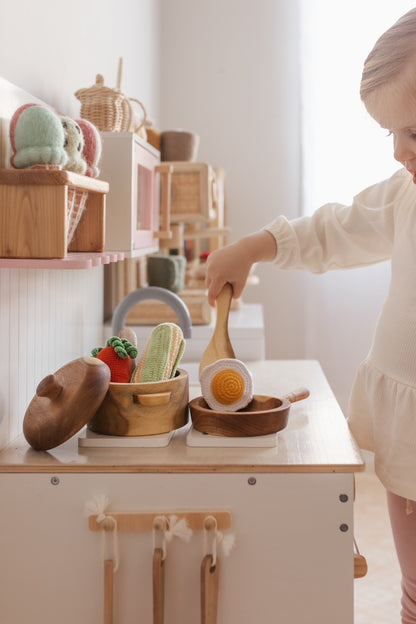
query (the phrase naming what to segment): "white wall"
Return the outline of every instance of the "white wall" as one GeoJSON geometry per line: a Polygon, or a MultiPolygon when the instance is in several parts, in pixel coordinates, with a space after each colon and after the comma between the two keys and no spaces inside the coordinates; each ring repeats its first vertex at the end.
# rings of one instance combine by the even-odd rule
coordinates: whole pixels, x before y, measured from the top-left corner
{"type": "MultiPolygon", "coordinates": [[[[301,199],[300,100],[298,44],[300,31],[298,0],[89,0],[75,0],[69,5],[53,0],[17,0],[0,6],[2,76],[50,103],[63,113],[78,115],[79,105],[73,94],[78,88],[92,86],[97,73],[104,74],[107,86],[115,86],[118,58],[124,57],[123,89],[129,96],[141,99],[159,126],[164,129],[183,127],[201,135],[200,159],[226,169],[229,216],[233,239],[268,222],[279,212],[291,217],[299,215],[301,199]]],[[[277,272],[270,266],[260,266],[257,271],[261,279],[260,286],[246,288],[245,301],[262,301],[265,311],[268,358],[316,358],[320,360],[341,404],[345,408],[349,389],[356,366],[370,344],[371,332],[387,284],[383,267],[317,277],[295,272],[277,272]]]]}
{"type": "MultiPolygon", "coordinates": [[[[54,106],[59,112],[75,116],[79,115],[80,105],[74,94],[77,89],[94,85],[96,73],[104,74],[107,86],[116,86],[118,58],[124,58],[123,90],[130,96],[142,100],[151,115],[157,115],[159,104],[159,0],[72,0],[71,4],[53,0],[34,1],[16,0],[8,2],[4,0],[0,5],[0,40],[1,76],[29,93],[54,106]]],[[[23,416],[38,382],[46,375],[74,358],[88,354],[91,348],[101,343],[103,307],[103,267],[87,270],[0,269],[0,339],[4,348],[0,369],[2,384],[0,395],[0,449],[21,432],[23,416]]],[[[0,110],[8,109],[7,102],[0,102],[0,110]]]]}
{"type": "Polygon", "coordinates": [[[98,73],[104,76],[106,86],[116,87],[119,56],[124,58],[122,89],[128,96],[142,100],[151,116],[159,116],[159,0],[72,0],[68,2],[52,0],[15,0],[11,1],[2,0],[0,7],[0,40],[1,76],[54,106],[60,113],[76,116],[79,112],[80,104],[73,94],[78,89],[92,86],[98,73]]]}
{"type": "MultiPolygon", "coordinates": [[[[272,220],[278,211],[290,216],[299,216],[301,182],[299,76],[299,22],[297,1],[289,0],[161,0],[162,14],[162,85],[161,122],[163,129],[183,128],[200,134],[199,159],[224,168],[227,176],[228,220],[232,230],[230,241],[272,220]]],[[[271,272],[269,267],[260,267],[257,272],[261,277],[261,286],[247,288],[244,297],[245,301],[260,301],[264,304],[267,328],[267,357],[304,357],[302,285],[305,276],[271,272]]]]}
{"type": "MultiPolygon", "coordinates": [[[[393,3],[388,0],[351,0],[347,3],[331,0],[301,0],[303,20],[303,102],[302,113],[303,135],[303,154],[305,165],[304,188],[304,210],[309,214],[323,203],[330,201],[349,203],[353,195],[363,188],[389,176],[400,167],[393,157],[392,138],[371,119],[359,97],[359,91],[363,62],[377,38],[396,20],[415,5],[412,0],[397,0],[393,3]],[[350,45],[352,32],[355,45],[350,45]]],[[[377,317],[389,283],[390,269],[389,262],[374,267],[307,278],[307,303],[306,356],[316,356],[321,361],[342,406],[346,408],[350,386],[358,364],[366,354],[370,345],[377,317]]]]}
{"type": "Polygon", "coordinates": [[[24,414],[35,392],[37,384],[47,375],[57,370],[74,359],[89,354],[92,348],[102,344],[103,266],[85,270],[67,270],[0,268],[0,337],[3,353],[0,363],[0,375],[2,382],[0,389],[0,449],[21,433],[24,414]]]}
{"type": "MultiPolygon", "coordinates": [[[[201,138],[199,158],[226,168],[231,241],[260,227],[279,214],[294,217],[301,213],[302,171],[300,84],[299,72],[300,0],[162,0],[162,87],[161,120],[163,128],[182,128],[199,133],[201,138]]],[[[278,271],[268,264],[257,268],[261,281],[259,286],[247,288],[244,294],[245,301],[261,301],[264,305],[266,328],[266,354],[268,358],[312,358],[320,361],[342,407],[346,411],[349,392],[357,366],[368,351],[375,322],[388,282],[387,265],[318,276],[297,272],[278,271]]],[[[331,152],[342,158],[342,133],[354,131],[343,117],[338,135],[334,133],[331,152]]],[[[326,23],[328,34],[332,36],[331,23],[326,23]]],[[[333,106],[342,94],[336,91],[333,106]]],[[[350,162],[343,164],[344,176],[350,162]]],[[[338,200],[336,196],[325,200],[338,200]]],[[[357,100],[359,79],[357,75],[357,100]]]]}

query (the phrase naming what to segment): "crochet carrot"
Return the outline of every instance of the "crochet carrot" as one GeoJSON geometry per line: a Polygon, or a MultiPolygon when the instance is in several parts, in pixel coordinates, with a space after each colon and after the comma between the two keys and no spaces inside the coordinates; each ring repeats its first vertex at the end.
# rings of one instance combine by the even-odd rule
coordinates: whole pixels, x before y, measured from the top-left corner
{"type": "Polygon", "coordinates": [[[127,340],[117,337],[112,337],[107,340],[106,346],[102,348],[100,347],[94,348],[91,354],[106,363],[110,369],[111,373],[111,382],[126,383],[130,382],[131,370],[131,359],[136,359],[138,351],[136,347],[127,340]]]}

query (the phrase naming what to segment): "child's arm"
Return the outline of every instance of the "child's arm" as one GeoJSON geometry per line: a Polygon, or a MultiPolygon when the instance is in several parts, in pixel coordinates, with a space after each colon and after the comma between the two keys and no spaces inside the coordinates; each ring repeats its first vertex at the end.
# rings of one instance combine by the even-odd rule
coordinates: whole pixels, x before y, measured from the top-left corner
{"type": "Polygon", "coordinates": [[[274,236],[266,230],[262,230],[244,237],[236,242],[213,252],[208,256],[206,271],[206,283],[208,290],[208,302],[213,306],[218,295],[225,283],[230,283],[233,287],[233,295],[235,299],[241,295],[251,268],[254,263],[264,261],[271,261],[276,257],[277,247],[274,236]]]}

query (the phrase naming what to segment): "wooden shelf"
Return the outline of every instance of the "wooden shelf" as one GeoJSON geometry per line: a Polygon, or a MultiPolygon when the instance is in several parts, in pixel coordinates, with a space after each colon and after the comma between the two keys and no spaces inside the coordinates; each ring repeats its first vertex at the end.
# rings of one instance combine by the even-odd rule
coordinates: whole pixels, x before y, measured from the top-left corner
{"type": "Polygon", "coordinates": [[[120,252],[107,252],[87,253],[76,252],[72,253],[68,253],[66,258],[49,259],[41,258],[0,258],[0,268],[39,269],[89,269],[98,266],[118,262],[124,259],[124,253],[120,252]]]}

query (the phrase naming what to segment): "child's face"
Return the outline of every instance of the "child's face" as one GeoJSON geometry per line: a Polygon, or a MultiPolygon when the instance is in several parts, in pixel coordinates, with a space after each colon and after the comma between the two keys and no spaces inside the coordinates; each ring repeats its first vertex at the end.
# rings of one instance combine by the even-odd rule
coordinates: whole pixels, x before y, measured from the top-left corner
{"type": "Polygon", "coordinates": [[[373,97],[365,103],[368,111],[373,118],[379,123],[381,127],[386,129],[393,138],[394,158],[399,162],[410,172],[413,177],[413,181],[416,185],[416,106],[411,101],[404,89],[400,89],[400,85],[396,84],[394,88],[390,89],[384,88],[373,97]]]}
{"type": "Polygon", "coordinates": [[[412,174],[414,183],[416,184],[416,117],[415,122],[411,126],[398,129],[392,129],[391,133],[393,136],[394,154],[394,158],[399,162],[412,174]]]}

